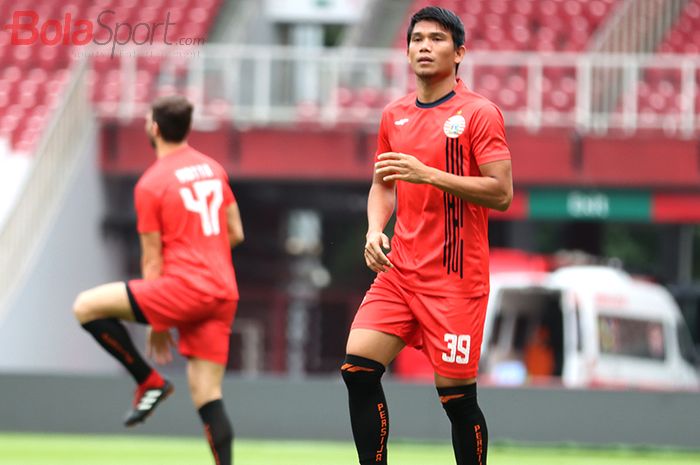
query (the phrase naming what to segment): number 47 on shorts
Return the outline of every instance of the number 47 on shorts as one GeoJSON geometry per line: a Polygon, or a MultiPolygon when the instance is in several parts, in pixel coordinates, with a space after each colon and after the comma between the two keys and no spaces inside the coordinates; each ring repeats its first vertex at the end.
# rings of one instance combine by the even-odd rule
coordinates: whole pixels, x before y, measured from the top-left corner
{"type": "Polygon", "coordinates": [[[447,333],[444,336],[444,340],[447,344],[447,351],[442,354],[442,360],[448,363],[468,364],[469,360],[470,344],[470,335],[459,335],[447,333]]]}

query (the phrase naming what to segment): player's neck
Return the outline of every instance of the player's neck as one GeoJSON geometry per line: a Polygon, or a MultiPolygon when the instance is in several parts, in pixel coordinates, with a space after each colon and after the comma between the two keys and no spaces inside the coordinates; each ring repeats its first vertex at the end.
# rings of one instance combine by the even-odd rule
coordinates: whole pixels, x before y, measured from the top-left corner
{"type": "Polygon", "coordinates": [[[438,100],[454,90],[457,82],[455,74],[448,77],[437,80],[424,79],[417,77],[416,95],[418,100],[423,103],[430,103],[438,100]]]}
{"type": "Polygon", "coordinates": [[[158,159],[165,157],[187,145],[186,141],[174,143],[164,142],[166,141],[160,141],[156,147],[156,154],[158,159]]]}

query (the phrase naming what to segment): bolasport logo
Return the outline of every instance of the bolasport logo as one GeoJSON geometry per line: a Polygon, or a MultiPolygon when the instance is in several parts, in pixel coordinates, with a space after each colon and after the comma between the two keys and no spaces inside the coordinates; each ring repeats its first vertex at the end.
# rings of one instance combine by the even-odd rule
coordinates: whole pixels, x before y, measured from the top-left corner
{"type": "Polygon", "coordinates": [[[94,20],[83,18],[74,18],[72,13],[66,12],[61,19],[50,18],[43,20],[35,10],[19,10],[13,12],[11,23],[3,25],[2,29],[10,32],[10,44],[19,46],[39,44],[51,46],[62,45],[82,46],[92,44],[110,47],[110,56],[114,57],[117,47],[128,45],[142,45],[158,43],[185,46],[200,45],[206,42],[204,38],[181,37],[173,40],[171,36],[173,28],[177,23],[171,21],[171,15],[168,11],[163,20],[148,22],[119,22],[116,10],[107,9],[100,12],[94,20]]]}

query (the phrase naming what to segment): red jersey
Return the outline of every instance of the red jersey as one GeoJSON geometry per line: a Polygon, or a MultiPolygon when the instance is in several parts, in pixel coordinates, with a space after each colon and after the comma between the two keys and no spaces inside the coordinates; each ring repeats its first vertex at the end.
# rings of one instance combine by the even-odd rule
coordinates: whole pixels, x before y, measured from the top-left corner
{"type": "MultiPolygon", "coordinates": [[[[416,292],[445,296],[456,295],[474,297],[486,294],[489,289],[488,208],[465,201],[434,186],[397,181],[396,222],[389,257],[395,268],[387,272],[416,292]]],[[[506,143],[503,117],[498,108],[484,97],[469,91],[459,78],[454,91],[432,104],[419,103],[414,92],[388,105],[383,112],[378,138],[377,155],[386,152],[397,152],[413,155],[426,165],[460,176],[480,176],[479,165],[500,160],[510,160],[510,153],[506,143]]]]}
{"type": "Polygon", "coordinates": [[[139,233],[160,232],[162,241],[163,265],[162,275],[176,277],[195,290],[219,299],[238,299],[238,291],[230,251],[226,207],[235,201],[225,170],[217,162],[187,145],[157,160],[142,176],[135,187],[135,202],[137,217],[137,228],[139,233]]]}

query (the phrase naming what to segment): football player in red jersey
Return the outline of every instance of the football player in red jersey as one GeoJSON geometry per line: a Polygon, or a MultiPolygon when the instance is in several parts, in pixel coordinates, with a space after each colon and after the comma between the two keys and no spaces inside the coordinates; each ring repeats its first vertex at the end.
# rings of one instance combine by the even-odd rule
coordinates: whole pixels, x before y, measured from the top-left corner
{"type": "Polygon", "coordinates": [[[469,90],[456,74],[465,53],[465,34],[462,22],[452,11],[428,6],[412,16],[407,33],[407,58],[416,76],[417,90],[386,106],[381,118],[373,181],[367,201],[368,226],[364,255],[367,266],[378,274],[356,314],[347,343],[346,356],[341,372],[348,389],[351,424],[360,464],[386,464],[389,417],[380,378],[386,367],[406,345],[421,348],[432,364],[438,394],[452,426],[452,438],[457,465],[485,465],[488,439],[486,423],[476,399],[476,379],[489,287],[488,238],[488,209],[507,210],[513,197],[510,153],[506,143],[503,117],[497,107],[486,98],[469,90]],[[391,243],[383,229],[396,209],[396,222],[391,243]]]}
{"type": "Polygon", "coordinates": [[[179,337],[177,348],[187,359],[187,373],[192,400],[199,413],[217,465],[230,465],[233,431],[222,401],[222,383],[229,350],[229,338],[239,296],[230,250],[242,242],[244,237],[240,214],[225,171],[216,161],[190,147],[185,140],[191,125],[193,106],[184,97],[170,96],[156,99],[147,117],[145,129],[158,159],[140,178],[135,189],[135,202],[142,253],[142,279],[106,284],[80,293],[74,304],[74,314],[83,327],[109,353],[127,369],[137,383],[133,405],[125,420],[125,426],[133,426],[144,421],[173,390],[173,386],[146,362],[135,348],[127,331],[119,320],[134,321],[150,325],[146,349],[158,364],[172,361],[171,348],[176,345],[168,330],[176,327],[179,337]]]}

